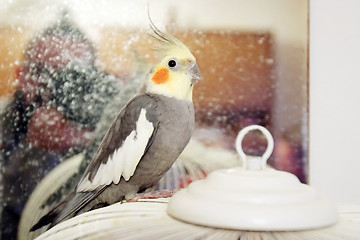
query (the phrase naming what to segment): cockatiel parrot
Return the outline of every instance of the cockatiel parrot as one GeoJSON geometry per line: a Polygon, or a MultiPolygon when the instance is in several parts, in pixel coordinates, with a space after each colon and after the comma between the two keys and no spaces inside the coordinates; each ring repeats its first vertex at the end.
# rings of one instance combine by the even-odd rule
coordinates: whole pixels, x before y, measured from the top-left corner
{"type": "Polygon", "coordinates": [[[126,199],[131,199],[139,192],[141,192],[157,183],[173,164],[190,140],[194,127],[194,109],[192,101],[193,85],[201,80],[200,72],[195,58],[187,47],[179,40],[157,29],[150,19],[150,25],[153,31],[153,36],[159,44],[159,49],[164,58],[151,70],[146,81],[143,93],[136,96],[129,101],[116,118],[107,133],[77,186],[63,201],[44,216],[32,227],[31,232],[49,223],[51,227],[58,223],[81,213],[126,199]]]}

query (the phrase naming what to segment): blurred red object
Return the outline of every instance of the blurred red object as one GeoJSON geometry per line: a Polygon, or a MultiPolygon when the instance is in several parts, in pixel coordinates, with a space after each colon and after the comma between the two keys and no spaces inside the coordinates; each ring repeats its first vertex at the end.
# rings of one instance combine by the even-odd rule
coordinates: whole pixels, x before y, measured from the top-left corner
{"type": "Polygon", "coordinates": [[[67,120],[60,112],[55,109],[47,109],[43,107],[38,109],[31,119],[29,124],[27,137],[28,143],[34,146],[50,152],[57,153],[65,153],[72,147],[80,147],[84,146],[91,140],[93,135],[91,129],[81,127],[77,124],[73,122],[67,120]]]}
{"type": "Polygon", "coordinates": [[[67,68],[73,66],[80,68],[88,69],[95,66],[95,54],[93,45],[85,37],[81,32],[72,26],[68,22],[64,21],[54,27],[47,29],[41,34],[32,39],[26,51],[24,63],[17,71],[17,78],[19,81],[19,91],[22,92],[25,99],[25,105],[32,105],[36,108],[39,107],[31,118],[28,127],[27,141],[34,146],[53,153],[65,154],[72,147],[84,147],[89,142],[92,129],[87,128],[78,123],[69,120],[52,104],[48,104],[54,97],[52,92],[48,87],[49,82],[52,81],[53,73],[64,71],[67,68]]]}

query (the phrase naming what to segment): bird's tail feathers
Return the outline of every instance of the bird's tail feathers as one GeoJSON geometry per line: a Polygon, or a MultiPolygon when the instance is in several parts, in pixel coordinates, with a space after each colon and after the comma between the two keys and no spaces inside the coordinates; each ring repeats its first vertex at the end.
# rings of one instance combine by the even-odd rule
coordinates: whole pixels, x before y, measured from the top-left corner
{"type": "Polygon", "coordinates": [[[50,224],[49,227],[50,228],[54,226],[58,223],[68,219],[78,214],[84,209],[86,208],[86,212],[92,208],[88,204],[93,200],[101,193],[102,193],[105,187],[101,187],[91,192],[77,192],[74,190],[61,202],[54,208],[48,213],[39,220],[29,231],[34,231],[46,225],[50,224]]]}
{"type": "Polygon", "coordinates": [[[34,224],[30,230],[30,231],[34,231],[40,228],[49,224],[51,224],[49,228],[52,226],[54,221],[62,211],[64,208],[66,204],[66,198],[65,200],[61,202],[51,210],[45,215],[42,217],[40,219],[35,225],[34,224]]]}

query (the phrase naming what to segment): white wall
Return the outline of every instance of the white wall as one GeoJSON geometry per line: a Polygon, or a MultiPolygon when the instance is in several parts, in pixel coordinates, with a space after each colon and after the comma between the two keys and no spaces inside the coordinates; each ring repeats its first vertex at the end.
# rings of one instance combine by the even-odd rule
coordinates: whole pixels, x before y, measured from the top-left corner
{"type": "Polygon", "coordinates": [[[360,16],[358,12],[360,5],[359,1],[346,0],[342,1],[334,0],[310,0],[310,7],[310,184],[329,197],[334,200],[360,204],[360,110],[360,16]]]}

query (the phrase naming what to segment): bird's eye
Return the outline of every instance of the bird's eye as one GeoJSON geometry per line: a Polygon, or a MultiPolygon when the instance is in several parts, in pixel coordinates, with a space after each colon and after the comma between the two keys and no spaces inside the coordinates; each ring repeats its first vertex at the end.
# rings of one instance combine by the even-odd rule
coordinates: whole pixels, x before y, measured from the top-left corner
{"type": "Polygon", "coordinates": [[[168,62],[168,66],[172,68],[176,66],[177,64],[175,60],[171,60],[168,62]]]}

